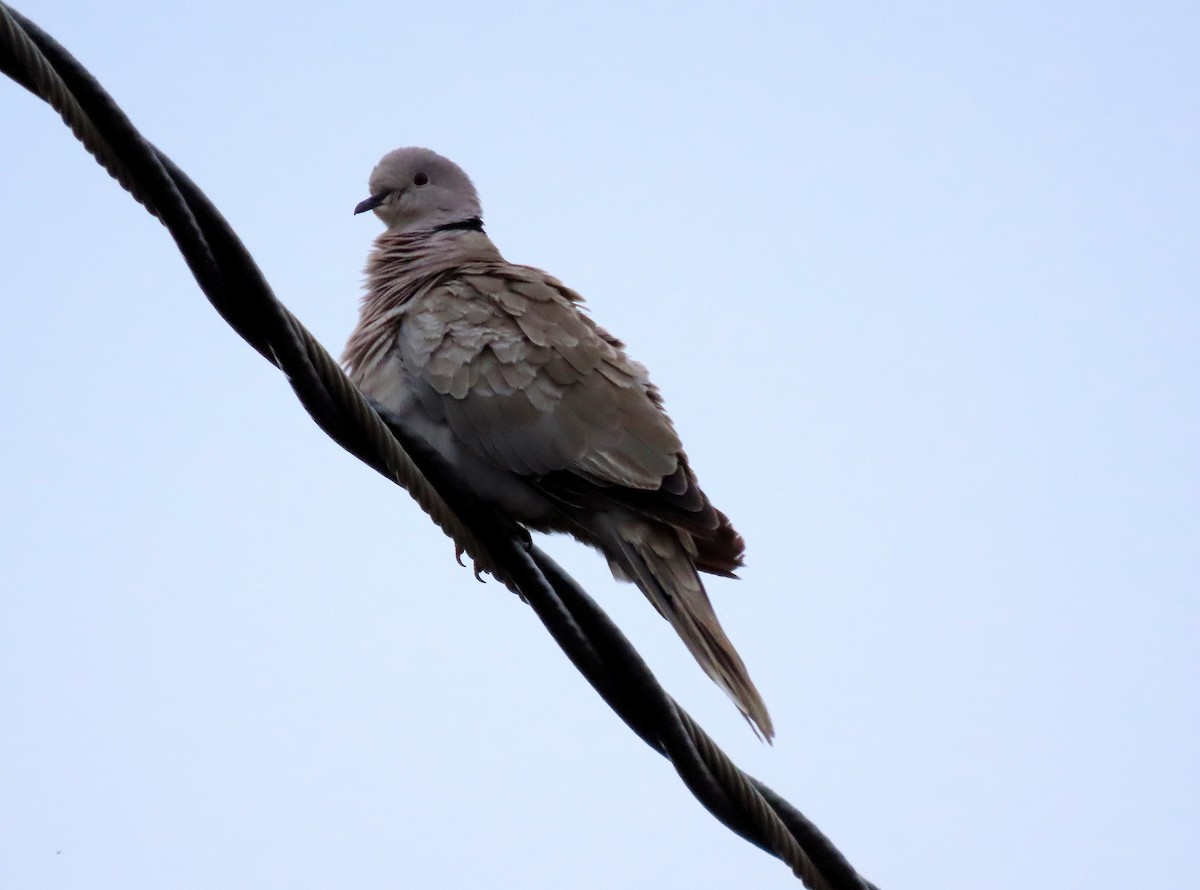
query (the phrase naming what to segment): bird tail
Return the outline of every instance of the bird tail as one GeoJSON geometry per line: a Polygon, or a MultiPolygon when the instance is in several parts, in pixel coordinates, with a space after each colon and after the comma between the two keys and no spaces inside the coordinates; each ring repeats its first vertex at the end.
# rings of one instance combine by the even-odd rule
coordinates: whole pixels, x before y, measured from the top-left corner
{"type": "Polygon", "coordinates": [[[738,653],[720,625],[685,542],[676,530],[627,516],[603,514],[597,530],[615,578],[635,583],[674,629],[705,672],[727,694],[760,737],[769,742],[775,733],[766,705],[738,653]]]}

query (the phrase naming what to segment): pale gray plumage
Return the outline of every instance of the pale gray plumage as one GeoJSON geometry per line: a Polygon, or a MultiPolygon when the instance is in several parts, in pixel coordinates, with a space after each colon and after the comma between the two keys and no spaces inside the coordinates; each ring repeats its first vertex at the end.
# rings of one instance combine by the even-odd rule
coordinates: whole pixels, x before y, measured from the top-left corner
{"type": "Polygon", "coordinates": [[[626,357],[622,344],[581,311],[582,298],[542,270],[506,262],[482,229],[480,202],[471,181],[459,167],[426,148],[402,148],[385,155],[370,175],[370,195],[354,212],[372,210],[389,227],[376,241],[367,266],[367,294],[342,359],[355,383],[409,431],[418,434],[451,463],[474,493],[510,517],[535,530],[567,532],[604,552],[616,577],[634,582],[672,625],[709,676],[728,693],[748,720],[769,740],[774,733],[766,706],[717,620],[696,569],[729,576],[742,563],[743,542],[724,515],[709,504],[688,464],[681,443],[643,366],[626,357]]]}

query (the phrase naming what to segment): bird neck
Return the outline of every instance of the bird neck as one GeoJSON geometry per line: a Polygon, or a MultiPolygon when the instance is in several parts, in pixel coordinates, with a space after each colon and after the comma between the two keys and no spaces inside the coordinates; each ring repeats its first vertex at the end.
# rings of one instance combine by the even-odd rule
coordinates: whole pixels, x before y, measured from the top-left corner
{"type": "Polygon", "coordinates": [[[353,374],[370,367],[384,353],[394,334],[395,326],[406,305],[413,297],[463,266],[479,263],[503,262],[503,258],[484,232],[468,219],[461,225],[453,224],[419,232],[386,232],[377,238],[366,267],[366,292],[361,306],[359,323],[341,359],[353,374]]]}
{"type": "Polygon", "coordinates": [[[393,280],[439,272],[466,262],[493,261],[502,259],[497,249],[483,230],[481,221],[477,216],[469,219],[444,224],[430,230],[410,232],[386,232],[377,238],[366,270],[370,279],[393,280]]]}

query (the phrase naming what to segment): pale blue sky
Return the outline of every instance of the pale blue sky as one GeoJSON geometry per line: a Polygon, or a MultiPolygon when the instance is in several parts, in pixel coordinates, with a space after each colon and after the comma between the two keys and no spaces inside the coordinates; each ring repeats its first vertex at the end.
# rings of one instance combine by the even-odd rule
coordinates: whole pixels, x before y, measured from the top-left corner
{"type": "MultiPolygon", "coordinates": [[[[528,4],[27,2],[20,6],[88,65],[148,136],[195,178],[233,223],[284,301],[336,354],[355,320],[363,260],[379,223],[350,213],[379,154],[402,144],[427,144],[464,165],[480,188],[490,233],[510,259],[545,267],[588,297],[594,315],[652,369],[705,487],[750,542],[744,580],[709,585],[718,610],[773,710],[779,742],[764,748],[634,588],[615,585],[599,557],[563,540],[549,545],[630,634],[665,683],[741,764],[800,806],[883,889],[1185,886],[1200,870],[1194,835],[1200,816],[1200,175],[1200,16],[1194,4],[528,4]]],[[[579,678],[523,604],[454,564],[452,547],[405,496],[331,444],[303,414],[281,376],[238,340],[204,301],[163,230],[98,169],[47,107],[6,81],[0,85],[4,162],[0,167],[0,592],[0,888],[66,888],[741,887],[798,887],[783,866],[721,828],[579,678]]]]}

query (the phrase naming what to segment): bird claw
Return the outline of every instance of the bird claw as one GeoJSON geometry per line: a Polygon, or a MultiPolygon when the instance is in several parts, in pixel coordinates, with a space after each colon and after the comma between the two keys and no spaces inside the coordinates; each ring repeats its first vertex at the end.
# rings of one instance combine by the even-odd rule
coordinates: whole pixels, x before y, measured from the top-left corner
{"type": "MultiPolygon", "coordinates": [[[[486,570],[478,560],[472,559],[472,569],[475,579],[481,583],[486,583],[482,575],[486,570]]],[[[462,557],[466,553],[466,549],[456,542],[455,545],[455,558],[457,563],[462,567],[466,567],[466,563],[464,562],[462,557]]]]}

